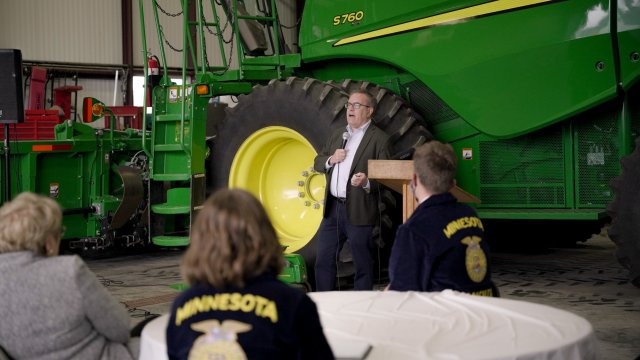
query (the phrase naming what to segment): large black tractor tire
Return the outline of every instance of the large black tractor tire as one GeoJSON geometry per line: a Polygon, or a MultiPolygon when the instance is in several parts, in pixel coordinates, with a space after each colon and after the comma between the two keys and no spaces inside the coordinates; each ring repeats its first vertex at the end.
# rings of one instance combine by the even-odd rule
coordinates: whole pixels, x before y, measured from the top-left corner
{"type": "MultiPolygon", "coordinates": [[[[324,175],[312,172],[313,159],[335,129],[346,126],[345,104],[348,98],[348,91],[358,87],[366,88],[377,98],[380,105],[377,113],[384,115],[376,123],[391,136],[393,153],[399,157],[432,137],[423,125],[421,117],[407,106],[401,98],[385,89],[362,82],[348,81],[345,85],[323,82],[316,79],[291,77],[285,81],[271,81],[267,86],[257,85],[250,94],[239,96],[237,106],[228,109],[224,120],[219,122],[210,167],[214,189],[230,186],[246,188],[258,196],[270,213],[272,220],[284,213],[294,211],[290,221],[275,219],[274,225],[279,234],[288,233],[288,226],[300,226],[305,220],[297,221],[310,212],[317,221],[312,221],[304,234],[296,233],[301,242],[291,247],[293,252],[299,253],[304,257],[309,273],[313,272],[316,250],[316,234],[322,212],[321,201],[325,194],[319,190],[325,183],[324,175]],[[295,198],[297,193],[299,202],[291,206],[272,198],[283,193],[295,198]],[[283,136],[279,141],[276,135],[271,135],[269,129],[280,129],[283,136]],[[264,184],[275,184],[284,188],[275,189],[264,184]],[[304,162],[296,158],[306,151],[304,162]],[[262,146],[264,150],[249,150],[255,144],[256,148],[262,146]],[[266,142],[275,144],[265,146],[266,142]],[[287,166],[295,168],[287,170],[287,166]]],[[[391,204],[384,204],[383,208],[389,210],[391,204]]],[[[388,223],[384,215],[383,223],[388,223]]]]}
{"type": "Polygon", "coordinates": [[[612,219],[608,232],[609,236],[617,246],[616,256],[621,265],[628,269],[630,280],[636,287],[640,287],[640,137],[637,137],[635,145],[635,150],[629,155],[621,159],[621,175],[611,182],[615,197],[607,209],[612,219]]]}

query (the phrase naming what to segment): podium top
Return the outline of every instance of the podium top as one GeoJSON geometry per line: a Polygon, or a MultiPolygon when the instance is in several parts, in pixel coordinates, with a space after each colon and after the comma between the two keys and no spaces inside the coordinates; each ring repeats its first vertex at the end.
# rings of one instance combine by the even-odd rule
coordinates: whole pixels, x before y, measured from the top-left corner
{"type": "MultiPolygon", "coordinates": [[[[368,160],[368,177],[375,180],[397,192],[403,193],[403,185],[410,183],[413,173],[413,160],[368,160]]],[[[467,203],[481,203],[480,199],[469,193],[458,186],[454,186],[450,191],[460,202],[467,203]]]]}

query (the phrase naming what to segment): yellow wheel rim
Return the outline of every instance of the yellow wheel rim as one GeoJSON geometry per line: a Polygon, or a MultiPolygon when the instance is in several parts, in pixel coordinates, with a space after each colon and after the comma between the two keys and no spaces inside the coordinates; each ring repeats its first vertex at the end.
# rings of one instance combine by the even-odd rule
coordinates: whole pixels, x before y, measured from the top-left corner
{"type": "Polygon", "coordinates": [[[286,253],[296,252],[303,247],[314,237],[321,221],[325,187],[325,176],[313,170],[313,161],[317,154],[313,147],[304,137],[294,130],[284,127],[273,126],[261,129],[249,136],[240,147],[232,163],[229,178],[229,188],[244,188],[259,198],[269,215],[282,244],[287,246],[286,253]]]}

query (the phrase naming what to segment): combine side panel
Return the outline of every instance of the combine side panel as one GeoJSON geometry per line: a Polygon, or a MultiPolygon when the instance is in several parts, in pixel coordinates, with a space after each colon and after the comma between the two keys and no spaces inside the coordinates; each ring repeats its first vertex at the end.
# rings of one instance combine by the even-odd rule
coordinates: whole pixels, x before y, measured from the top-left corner
{"type": "Polygon", "coordinates": [[[408,0],[395,1],[355,2],[315,1],[306,3],[300,39],[304,63],[359,58],[390,64],[411,74],[428,87],[469,124],[482,133],[501,138],[521,135],[567,118],[616,96],[616,70],[611,34],[609,1],[598,0],[578,1],[443,1],[427,3],[408,0]]]}

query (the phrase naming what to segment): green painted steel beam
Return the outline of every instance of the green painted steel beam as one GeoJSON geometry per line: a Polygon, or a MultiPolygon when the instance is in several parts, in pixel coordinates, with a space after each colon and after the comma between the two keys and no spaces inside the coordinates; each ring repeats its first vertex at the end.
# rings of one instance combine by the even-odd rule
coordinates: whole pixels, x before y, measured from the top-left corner
{"type": "Polygon", "coordinates": [[[154,213],[167,215],[184,214],[188,214],[190,211],[190,204],[184,205],[173,205],[168,203],[166,204],[152,205],[152,210],[154,213]]]}
{"type": "Polygon", "coordinates": [[[152,242],[156,245],[161,246],[172,247],[176,247],[185,246],[189,245],[189,236],[156,236],[152,238],[152,242]]]}
{"type": "Polygon", "coordinates": [[[180,173],[174,174],[168,173],[170,174],[157,174],[153,176],[153,180],[160,181],[184,181],[189,180],[190,176],[191,175],[184,173],[180,173]]]}
{"type": "Polygon", "coordinates": [[[299,67],[300,63],[300,56],[297,54],[289,54],[291,55],[270,56],[266,56],[251,58],[245,58],[243,61],[243,65],[265,65],[276,66],[295,67],[299,67]]]}
{"type": "Polygon", "coordinates": [[[481,219],[500,219],[523,220],[599,220],[607,218],[606,210],[602,209],[477,209],[477,213],[481,219]]]}
{"type": "Polygon", "coordinates": [[[214,94],[218,95],[222,95],[247,94],[251,92],[254,83],[248,82],[216,82],[212,84],[212,90],[214,94]]]}
{"type": "Polygon", "coordinates": [[[260,81],[268,81],[272,79],[278,79],[279,77],[278,71],[274,69],[255,69],[257,70],[249,69],[244,69],[242,75],[243,73],[243,79],[247,80],[260,81]]]}

